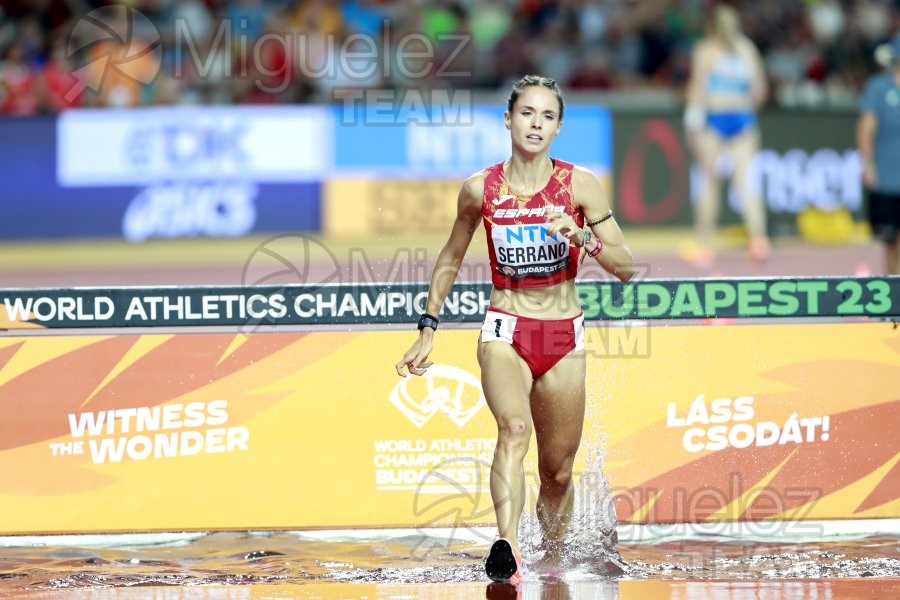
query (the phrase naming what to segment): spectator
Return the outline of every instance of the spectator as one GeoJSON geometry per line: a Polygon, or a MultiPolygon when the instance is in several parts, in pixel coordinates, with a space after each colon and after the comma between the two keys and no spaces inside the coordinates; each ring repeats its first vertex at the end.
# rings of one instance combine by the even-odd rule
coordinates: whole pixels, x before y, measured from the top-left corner
{"type": "Polygon", "coordinates": [[[714,256],[714,237],[719,208],[719,160],[724,153],[731,156],[734,163],[734,183],[740,195],[743,217],[750,239],[748,251],[750,259],[759,263],[768,257],[770,244],[766,228],[766,211],[758,191],[750,184],[749,175],[750,162],[761,144],[755,113],[766,97],[765,73],[756,46],[741,33],[739,18],[735,10],[726,6],[718,6],[711,17],[709,34],[694,48],[685,115],[685,123],[690,146],[700,167],[702,176],[695,204],[695,226],[697,245],[695,255],[686,257],[702,268],[709,268],[714,256]]]}
{"type": "MultiPolygon", "coordinates": [[[[154,102],[224,103],[253,101],[296,102],[339,100],[334,93],[340,86],[341,44],[352,34],[362,34],[379,42],[379,72],[353,86],[461,86],[491,89],[507,86],[526,72],[540,71],[581,90],[678,90],[687,73],[688,50],[700,32],[700,19],[719,3],[714,0],[442,0],[178,0],[142,0],[128,5],[145,14],[161,36],[161,51],[126,65],[134,55],[108,55],[113,67],[105,91],[85,98],[97,106],[133,106],[154,102]],[[397,66],[397,40],[409,33],[426,34],[442,57],[452,48],[434,39],[443,34],[471,35],[471,42],[454,69],[473,72],[472,78],[417,77],[410,80],[392,68],[388,78],[381,72],[385,64],[397,66]],[[289,69],[291,84],[281,93],[254,90],[257,80],[272,90],[272,69],[289,69]],[[258,45],[261,35],[290,40],[275,47],[272,42],[258,45]],[[146,78],[161,69],[161,75],[151,87],[146,78]],[[184,31],[190,31],[192,48],[185,47],[184,31]],[[175,35],[181,22],[181,40],[175,35]]],[[[729,0],[740,11],[747,36],[757,45],[768,69],[775,103],[786,106],[814,106],[853,98],[872,69],[868,59],[876,43],[900,22],[900,8],[895,0],[729,0]]],[[[53,40],[66,39],[81,15],[101,3],[78,0],[6,1],[0,10],[0,55],[5,62],[4,110],[29,113],[29,76],[40,72],[54,53],[53,40]]],[[[77,55],[70,67],[90,79],[103,76],[106,67],[102,54],[115,48],[96,43],[88,54],[77,55]]],[[[43,109],[62,110],[62,104],[44,101],[43,109]]]]}
{"type": "Polygon", "coordinates": [[[73,74],[74,66],[68,55],[65,40],[58,38],[53,41],[50,55],[41,72],[39,83],[40,93],[43,109],[48,112],[58,112],[68,108],[76,107],[81,105],[81,96],[76,90],[77,81],[73,74]]]}
{"type": "Polygon", "coordinates": [[[610,65],[610,60],[607,52],[601,48],[590,48],[584,53],[585,57],[581,63],[572,75],[568,87],[573,90],[596,89],[608,90],[615,86],[615,80],[610,65]]]}
{"type": "Polygon", "coordinates": [[[0,114],[15,116],[30,116],[39,113],[39,106],[36,71],[24,59],[22,43],[18,40],[9,49],[0,65],[0,114]]]}
{"type": "Polygon", "coordinates": [[[863,164],[863,181],[868,197],[868,215],[874,236],[883,243],[885,251],[885,273],[892,275],[900,275],[900,201],[900,171],[897,167],[900,154],[900,32],[890,43],[880,47],[875,58],[885,67],[885,71],[874,76],[867,81],[860,105],[860,113],[857,130],[857,145],[863,164]]]}

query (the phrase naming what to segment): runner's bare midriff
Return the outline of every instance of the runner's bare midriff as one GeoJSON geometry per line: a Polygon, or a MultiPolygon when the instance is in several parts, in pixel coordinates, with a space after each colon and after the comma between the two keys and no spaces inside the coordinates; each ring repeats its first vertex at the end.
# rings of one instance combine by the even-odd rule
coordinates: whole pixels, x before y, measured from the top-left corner
{"type": "Polygon", "coordinates": [[[491,295],[491,306],[496,309],[518,315],[541,319],[561,319],[575,317],[583,311],[577,296],[574,279],[556,284],[544,287],[516,289],[494,288],[491,295]]]}

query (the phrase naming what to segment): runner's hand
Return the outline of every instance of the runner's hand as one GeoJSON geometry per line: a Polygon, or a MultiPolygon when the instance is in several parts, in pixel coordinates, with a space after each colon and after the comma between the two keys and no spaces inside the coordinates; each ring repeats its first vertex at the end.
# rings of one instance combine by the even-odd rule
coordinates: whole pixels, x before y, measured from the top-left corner
{"type": "Polygon", "coordinates": [[[547,229],[547,235],[551,237],[557,233],[561,233],[573,243],[581,243],[584,235],[581,228],[576,224],[574,220],[569,214],[562,212],[553,212],[548,214],[547,218],[549,225],[547,229]]]}
{"type": "Polygon", "coordinates": [[[878,175],[876,167],[872,164],[864,166],[863,175],[863,182],[866,188],[871,189],[875,189],[878,184],[878,175]]]}
{"type": "Polygon", "coordinates": [[[427,360],[432,348],[433,330],[427,328],[422,331],[417,339],[399,362],[395,365],[398,375],[405,377],[404,367],[411,374],[420,376],[425,374],[426,370],[434,363],[427,360]],[[426,333],[431,330],[432,333],[426,333]]]}

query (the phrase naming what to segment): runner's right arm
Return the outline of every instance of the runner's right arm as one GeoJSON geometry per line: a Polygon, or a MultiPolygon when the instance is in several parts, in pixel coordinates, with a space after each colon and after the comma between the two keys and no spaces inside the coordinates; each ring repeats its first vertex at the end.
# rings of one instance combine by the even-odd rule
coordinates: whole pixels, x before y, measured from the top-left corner
{"type": "MultiPolygon", "coordinates": [[[[474,234],[478,227],[482,217],[481,208],[484,190],[484,175],[480,172],[471,176],[463,183],[458,197],[457,212],[449,237],[439,254],[431,278],[426,313],[437,317],[458,275],[461,265],[474,234]]],[[[428,326],[419,331],[419,337],[396,366],[398,374],[405,377],[404,368],[411,374],[422,375],[431,363],[426,361],[432,349],[434,330],[428,326]]]]}
{"type": "Polygon", "coordinates": [[[473,236],[481,221],[482,216],[481,212],[484,184],[483,174],[479,172],[471,176],[463,183],[458,197],[457,214],[449,238],[439,254],[431,278],[426,312],[433,315],[438,315],[443,304],[453,285],[473,236]]]}
{"type": "Polygon", "coordinates": [[[705,124],[705,114],[706,110],[704,102],[705,56],[707,52],[706,43],[701,41],[693,49],[691,53],[691,62],[688,82],[686,87],[685,98],[684,124],[687,132],[692,134],[703,128],[705,124]]]}

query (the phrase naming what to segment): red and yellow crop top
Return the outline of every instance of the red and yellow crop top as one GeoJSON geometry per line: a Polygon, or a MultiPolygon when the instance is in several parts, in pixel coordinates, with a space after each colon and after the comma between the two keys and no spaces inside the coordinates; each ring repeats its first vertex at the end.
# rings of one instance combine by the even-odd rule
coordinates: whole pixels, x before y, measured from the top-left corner
{"type": "Polygon", "coordinates": [[[579,227],[584,226],[584,215],[575,204],[572,189],[573,164],[553,159],[554,170],[546,186],[532,196],[519,196],[512,192],[503,171],[503,162],[485,169],[482,214],[484,218],[493,285],[499,288],[532,288],[550,286],[576,277],[580,248],[570,244],[569,240],[559,232],[550,238],[546,235],[548,223],[546,217],[549,212],[567,212],[579,227]]]}

